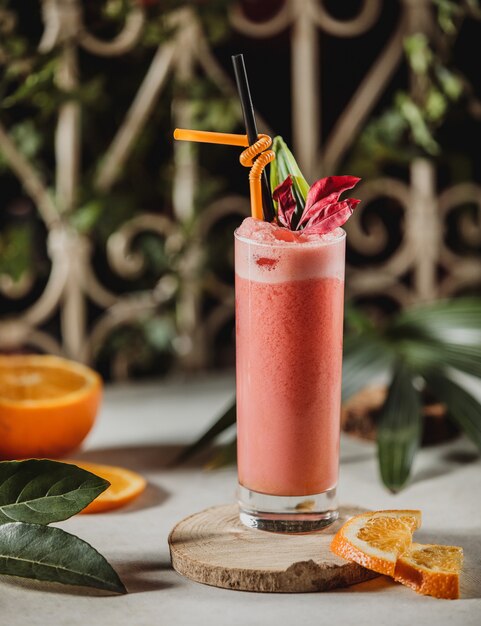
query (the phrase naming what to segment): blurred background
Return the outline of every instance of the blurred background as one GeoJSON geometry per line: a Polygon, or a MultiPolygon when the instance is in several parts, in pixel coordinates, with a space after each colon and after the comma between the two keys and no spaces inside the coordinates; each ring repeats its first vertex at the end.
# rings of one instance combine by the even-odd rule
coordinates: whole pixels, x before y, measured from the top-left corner
{"type": "Polygon", "coordinates": [[[188,2],[169,0],[0,0],[0,352],[8,353],[33,351],[57,353],[92,364],[108,379],[160,376],[171,372],[231,368],[234,361],[233,230],[249,211],[247,177],[235,148],[172,143],[175,126],[218,131],[245,132],[233,79],[231,54],[244,53],[261,132],[285,137],[309,182],[331,174],[351,174],[364,178],[356,196],[364,200],[348,225],[348,310],[351,321],[368,318],[375,327],[400,310],[450,297],[481,295],[481,99],[481,74],[478,68],[481,10],[476,0],[219,0],[188,2]]]}

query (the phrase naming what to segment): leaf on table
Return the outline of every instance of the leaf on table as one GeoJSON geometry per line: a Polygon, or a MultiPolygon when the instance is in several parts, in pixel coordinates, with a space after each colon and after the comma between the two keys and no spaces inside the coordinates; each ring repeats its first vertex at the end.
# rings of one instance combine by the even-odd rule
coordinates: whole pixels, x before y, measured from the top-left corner
{"type": "Polygon", "coordinates": [[[13,522],[0,525],[0,574],[30,578],[36,580],[91,587],[118,593],[125,593],[126,589],[118,575],[105,558],[86,542],[58,528],[35,524],[13,522]]]}
{"type": "Polygon", "coordinates": [[[451,378],[448,373],[438,372],[436,373],[430,373],[425,376],[428,387],[432,394],[440,401],[447,405],[448,409],[448,413],[464,432],[477,446],[481,452],[481,403],[468,392],[451,378]]]}
{"type": "Polygon", "coordinates": [[[236,422],[236,403],[234,402],[215,422],[198,440],[181,452],[175,461],[175,463],[182,463],[193,457],[198,452],[204,448],[216,438],[220,434],[236,422]]]}
{"type": "Polygon", "coordinates": [[[44,524],[65,520],[83,509],[110,485],[108,481],[74,465],[55,461],[31,459],[23,461],[8,461],[0,462],[0,524],[16,521],[44,524]]]}
{"type": "Polygon", "coordinates": [[[377,439],[380,473],[384,484],[393,492],[399,491],[405,484],[409,477],[412,463],[420,442],[421,432],[421,402],[419,392],[414,388],[411,373],[404,363],[398,363],[395,368],[393,379],[389,387],[386,400],[381,410],[378,424],[377,439]]]}

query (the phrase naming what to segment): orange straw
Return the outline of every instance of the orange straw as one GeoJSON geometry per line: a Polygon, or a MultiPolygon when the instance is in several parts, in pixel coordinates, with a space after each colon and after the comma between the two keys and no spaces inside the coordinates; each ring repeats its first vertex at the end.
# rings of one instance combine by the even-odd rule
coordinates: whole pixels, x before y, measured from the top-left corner
{"type": "Polygon", "coordinates": [[[239,146],[248,148],[240,154],[240,161],[243,166],[251,168],[249,175],[251,203],[251,217],[261,220],[263,219],[263,213],[261,179],[262,173],[267,164],[274,160],[275,156],[274,152],[268,149],[272,143],[271,139],[268,135],[262,134],[258,134],[258,140],[253,144],[249,146],[247,135],[211,132],[185,129],[176,129],[174,132],[174,138],[179,140],[239,146]]]}

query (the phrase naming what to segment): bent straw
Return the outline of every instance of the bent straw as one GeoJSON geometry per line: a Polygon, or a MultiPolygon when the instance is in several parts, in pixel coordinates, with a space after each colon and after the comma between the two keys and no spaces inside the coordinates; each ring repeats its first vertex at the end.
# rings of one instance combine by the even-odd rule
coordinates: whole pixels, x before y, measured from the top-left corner
{"type": "MultiPolygon", "coordinates": [[[[254,110],[244,59],[243,54],[232,55],[232,62],[242,110],[247,134],[249,140],[249,144],[253,144],[257,141],[258,135],[257,127],[254,110]]],[[[263,216],[265,221],[271,222],[275,216],[268,178],[264,170],[262,178],[263,216]]]]}
{"type": "Polygon", "coordinates": [[[196,142],[218,144],[239,146],[242,147],[248,147],[249,143],[247,135],[243,135],[235,134],[204,131],[185,129],[175,129],[174,134],[174,139],[186,141],[192,141],[196,142]]]}
{"type": "Polygon", "coordinates": [[[259,135],[257,140],[251,146],[247,135],[233,134],[194,130],[188,129],[175,129],[174,134],[174,138],[178,140],[190,141],[228,145],[233,145],[248,148],[240,154],[240,161],[243,166],[251,168],[249,176],[251,204],[251,213],[254,218],[262,220],[264,216],[261,179],[265,166],[275,158],[274,153],[268,149],[272,142],[271,138],[266,135],[259,135]]]}

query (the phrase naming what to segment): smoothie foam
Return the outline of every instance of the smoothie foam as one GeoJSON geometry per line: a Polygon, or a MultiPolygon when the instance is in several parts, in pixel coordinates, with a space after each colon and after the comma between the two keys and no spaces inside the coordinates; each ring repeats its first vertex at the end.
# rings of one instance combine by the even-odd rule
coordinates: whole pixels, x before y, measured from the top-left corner
{"type": "Polygon", "coordinates": [[[344,259],[339,254],[339,243],[345,239],[345,232],[339,228],[331,233],[321,235],[315,234],[309,235],[293,232],[269,223],[247,217],[236,232],[237,239],[242,239],[246,245],[236,249],[236,272],[240,277],[250,280],[272,283],[323,277],[331,277],[344,280],[344,259]]]}

